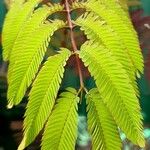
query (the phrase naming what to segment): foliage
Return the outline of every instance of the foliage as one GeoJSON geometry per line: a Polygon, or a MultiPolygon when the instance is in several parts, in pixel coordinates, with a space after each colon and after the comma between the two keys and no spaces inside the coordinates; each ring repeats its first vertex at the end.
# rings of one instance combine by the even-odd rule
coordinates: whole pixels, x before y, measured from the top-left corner
{"type": "Polygon", "coordinates": [[[87,105],[87,115],[88,129],[92,139],[92,145],[93,149],[111,150],[117,149],[121,149],[121,142],[119,134],[120,130],[124,132],[129,140],[138,145],[144,147],[145,143],[142,131],[142,117],[140,113],[140,107],[138,101],[139,94],[136,79],[143,71],[143,59],[139,45],[137,35],[131,23],[126,9],[126,5],[125,1],[104,0],[93,0],[68,2],[67,0],[63,1],[59,4],[42,3],[42,0],[15,0],[11,8],[6,17],[3,32],[3,57],[5,61],[9,61],[8,76],[8,103],[15,105],[20,103],[28,88],[31,87],[24,122],[24,137],[18,149],[21,150],[31,144],[42,129],[44,130],[41,147],[44,150],[55,149],[74,150],[77,136],[78,115],[77,117],[78,103],[81,103],[85,94],[87,105]],[[64,91],[59,91],[62,81],[64,72],[71,59],[73,60],[80,79],[80,89],[68,88],[64,91]],[[71,48],[65,47],[60,47],[58,51],[54,51],[45,61],[45,55],[48,49],[50,43],[55,33],[62,29],[69,29],[71,48]],[[88,90],[84,83],[85,79],[83,71],[88,69],[95,82],[96,88],[88,90]],[[80,27],[80,32],[84,32],[86,41],[81,46],[75,41],[74,30],[76,27],[80,27]],[[66,12],[66,20],[56,19],[51,19],[51,15],[60,12],[66,12]],[[77,11],[78,9],[82,10],[81,16],[78,16],[76,20],[71,19],[71,11],[77,11]],[[81,66],[84,62],[84,68],[81,66]]]}

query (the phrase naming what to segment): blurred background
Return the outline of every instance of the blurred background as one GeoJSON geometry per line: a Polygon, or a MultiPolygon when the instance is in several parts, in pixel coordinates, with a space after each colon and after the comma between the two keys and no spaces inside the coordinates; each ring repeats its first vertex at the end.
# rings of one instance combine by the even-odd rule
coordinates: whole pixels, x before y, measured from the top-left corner
{"type": "MultiPolygon", "coordinates": [[[[27,98],[25,95],[23,102],[17,106],[12,108],[7,105],[6,97],[7,87],[7,64],[2,61],[2,57],[1,34],[5,17],[5,16],[11,5],[12,0],[0,0],[0,150],[16,150],[18,145],[22,138],[22,125],[23,117],[27,100],[27,98]]],[[[138,80],[139,87],[141,93],[140,102],[144,119],[144,133],[146,141],[146,148],[142,150],[149,150],[150,150],[150,0],[128,0],[128,7],[132,22],[139,36],[140,43],[145,62],[145,70],[144,74],[141,79],[138,80]]],[[[79,114],[80,114],[79,121],[79,127],[77,145],[76,150],[90,150],[90,138],[87,132],[86,127],[86,119],[84,116],[84,109],[82,105],[79,114]]],[[[123,141],[123,150],[141,150],[140,148],[133,145],[127,140],[124,134],[120,134],[123,141]]],[[[58,37],[57,32],[54,36],[54,38],[52,41],[51,48],[55,49],[55,45],[61,44],[56,42],[61,40],[58,39],[67,39],[67,32],[61,31],[64,33],[63,37],[58,37]]],[[[36,150],[40,149],[39,145],[40,135],[33,144],[26,149],[29,150],[36,150]]],[[[63,86],[68,86],[70,84],[76,84],[76,80],[79,79],[74,75],[74,79],[71,75],[70,83],[65,83],[68,84],[63,86]]],[[[76,29],[76,36],[78,40],[82,41],[81,36],[76,29]]],[[[70,70],[67,70],[69,74],[74,74],[70,68],[70,70]]],[[[86,86],[92,86],[91,82],[86,86]]],[[[69,41],[62,41],[62,45],[63,43],[69,41]]],[[[52,0],[57,2],[59,0],[52,0]]]]}

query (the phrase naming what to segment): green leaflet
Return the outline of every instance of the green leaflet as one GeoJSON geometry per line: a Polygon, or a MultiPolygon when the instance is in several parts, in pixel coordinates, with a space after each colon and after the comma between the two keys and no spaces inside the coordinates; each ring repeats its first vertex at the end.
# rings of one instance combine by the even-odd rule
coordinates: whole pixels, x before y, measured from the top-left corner
{"type": "Polygon", "coordinates": [[[21,1],[19,4],[18,1],[14,2],[14,4],[8,13],[6,19],[4,23],[4,28],[2,33],[3,41],[2,40],[3,46],[3,57],[5,61],[8,61],[11,54],[11,52],[13,45],[14,44],[16,39],[18,35],[22,30],[27,20],[29,20],[31,15],[32,15],[34,9],[38,4],[41,0],[31,0],[23,4],[24,1],[22,0],[21,1]]]}
{"type": "MultiPolygon", "coordinates": [[[[128,1],[126,0],[118,0],[120,1],[109,0],[109,3],[108,0],[103,0],[103,2],[108,9],[112,9],[116,15],[117,14],[122,20],[124,25],[125,24],[128,28],[128,32],[129,32],[136,38],[133,38],[133,44],[134,42],[137,48],[137,51],[138,49],[141,53],[141,51],[139,47],[139,42],[138,38],[137,33],[134,28],[128,12],[124,11],[124,9],[122,9],[122,5],[121,4],[124,3],[128,3],[124,1],[128,1]],[[119,6],[121,5],[121,7],[119,6]]],[[[143,62],[139,65],[141,65],[141,67],[144,67],[142,66],[143,62]]],[[[143,68],[142,68],[141,69],[142,74],[143,72],[143,68]]],[[[133,46],[132,44],[129,46],[133,46]]],[[[140,52],[141,58],[142,56],[140,52]]],[[[121,24],[120,22],[119,25],[121,24]]],[[[126,33],[127,35],[127,32],[126,33]]]]}
{"type": "Polygon", "coordinates": [[[84,14],[86,15],[82,16],[75,21],[76,24],[81,26],[81,29],[84,30],[85,33],[90,40],[98,42],[102,44],[108,49],[109,49],[117,60],[122,64],[128,75],[131,80],[132,84],[133,85],[136,92],[137,96],[139,96],[139,93],[136,81],[135,73],[135,69],[132,63],[132,61],[128,54],[128,52],[126,49],[126,48],[120,37],[108,24],[96,16],[92,13],[88,14],[84,14]]]}
{"type": "Polygon", "coordinates": [[[33,86],[29,95],[29,101],[27,107],[26,114],[25,112],[24,129],[24,137],[18,149],[21,150],[23,149],[31,143],[32,143],[35,138],[39,133],[43,127],[47,119],[50,114],[54,104],[60,85],[63,75],[64,71],[64,67],[70,55],[70,54],[69,50],[64,49],[59,54],[49,57],[48,61],[45,64],[42,68],[33,84],[33,86]]]}
{"type": "Polygon", "coordinates": [[[139,42],[132,25],[129,19],[125,13],[117,3],[113,2],[115,0],[109,0],[109,2],[104,0],[103,1],[93,0],[89,0],[88,2],[82,3],[74,3],[73,8],[79,8],[81,7],[93,12],[99,17],[104,20],[105,23],[111,26],[111,27],[118,35],[122,43],[126,48],[126,52],[129,56],[132,61],[133,64],[137,70],[137,71],[142,72],[143,72],[143,58],[141,52],[141,50],[139,46],[139,42]],[[118,9],[120,11],[121,15],[118,13],[118,9]]]}
{"type": "Polygon", "coordinates": [[[79,97],[77,97],[77,93],[74,92],[74,89],[72,89],[73,91],[73,93],[68,91],[61,94],[59,99],[57,99],[57,103],[54,108],[54,109],[50,116],[46,125],[42,140],[42,150],[74,150],[75,148],[76,141],[77,137],[77,130],[78,118],[78,114],[77,112],[78,108],[77,104],[79,101],[79,97]]]}
{"type": "Polygon", "coordinates": [[[84,62],[85,66],[88,66],[88,68],[91,74],[94,78],[99,92],[100,92],[102,98],[112,114],[117,124],[123,131],[132,142],[141,146],[142,147],[144,147],[144,138],[142,132],[142,123],[141,119],[142,117],[140,113],[140,107],[133,88],[130,83],[130,81],[125,71],[109,51],[101,45],[95,43],[93,44],[89,43],[85,43],[81,48],[79,55],[83,62],[84,62]]]}
{"type": "Polygon", "coordinates": [[[126,25],[126,26],[130,27],[130,31],[131,29],[135,37],[136,36],[137,38],[137,35],[134,29],[132,24],[128,13],[127,10],[126,6],[127,0],[88,0],[87,3],[88,1],[89,5],[92,3],[97,3],[99,5],[104,5],[106,9],[107,8],[109,10],[113,10],[115,14],[119,15],[122,20],[123,20],[126,25]]]}
{"type": "Polygon", "coordinates": [[[3,52],[3,58],[6,62],[8,59],[8,53],[7,44],[6,40],[7,41],[9,37],[7,37],[8,34],[12,32],[12,28],[11,28],[13,25],[14,20],[15,22],[16,16],[19,12],[20,11],[23,4],[24,0],[20,0],[19,2],[21,3],[15,2],[13,3],[11,8],[7,14],[5,18],[5,20],[2,32],[2,35],[3,39],[2,37],[3,52]]]}
{"type": "Polygon", "coordinates": [[[11,78],[11,74],[13,70],[15,62],[17,62],[17,59],[20,59],[20,56],[23,55],[24,55],[24,49],[23,47],[27,45],[30,36],[32,37],[33,32],[37,32],[37,31],[42,24],[44,23],[46,18],[53,13],[59,11],[63,9],[63,7],[58,4],[54,4],[56,5],[52,5],[50,8],[46,6],[40,8],[36,10],[35,11],[32,16],[27,22],[24,26],[24,27],[17,37],[15,42],[12,48],[12,53],[10,57],[9,64],[8,79],[8,83],[10,82],[11,78]]]}
{"type": "Polygon", "coordinates": [[[50,40],[50,38],[56,30],[64,26],[65,24],[64,22],[60,21],[55,21],[52,23],[44,24],[38,29],[38,33],[37,31],[35,31],[31,34],[34,36],[29,36],[27,40],[25,42],[29,44],[24,44],[23,48],[23,52],[19,57],[17,60],[16,64],[11,68],[9,70],[11,73],[11,80],[7,79],[11,82],[9,82],[8,92],[7,97],[8,95],[8,99],[11,103],[16,105],[17,104],[21,101],[27,89],[30,85],[35,76],[42,61],[44,56],[47,49],[48,44],[50,40]],[[11,70],[12,68],[12,72],[11,70]]]}
{"type": "Polygon", "coordinates": [[[95,150],[101,149],[102,150],[121,150],[121,140],[119,135],[118,128],[111,114],[104,103],[103,102],[101,96],[98,92],[97,89],[92,89],[87,95],[87,107],[88,117],[87,115],[88,121],[88,129],[91,135],[92,139],[92,149],[95,150]]]}
{"type": "MultiPolygon", "coordinates": [[[[130,19],[129,13],[127,11],[128,8],[126,8],[127,6],[128,0],[120,0],[116,1],[112,0],[103,0],[103,1],[102,5],[103,4],[108,8],[114,10],[112,11],[116,11],[114,12],[119,15],[126,24],[129,28],[130,26],[130,30],[132,30],[134,35],[137,36],[137,34],[134,29],[130,19]]],[[[94,0],[90,0],[91,2],[94,0]]]]}

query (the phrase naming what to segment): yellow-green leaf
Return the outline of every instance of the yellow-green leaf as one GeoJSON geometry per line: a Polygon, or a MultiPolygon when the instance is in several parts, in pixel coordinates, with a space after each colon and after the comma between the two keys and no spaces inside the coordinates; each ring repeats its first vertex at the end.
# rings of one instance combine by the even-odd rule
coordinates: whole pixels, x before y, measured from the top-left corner
{"type": "Polygon", "coordinates": [[[70,54],[69,50],[63,49],[59,54],[49,57],[48,61],[45,64],[42,68],[33,84],[33,86],[29,95],[29,101],[27,105],[27,109],[25,113],[24,126],[24,137],[19,147],[19,150],[22,150],[31,143],[32,143],[43,127],[50,114],[54,104],[60,86],[64,71],[64,67],[68,58],[69,58],[70,54]]]}
{"type": "Polygon", "coordinates": [[[52,113],[51,114],[45,127],[45,129],[42,140],[42,150],[74,150],[75,148],[76,141],[77,137],[78,116],[77,109],[78,111],[78,105],[79,97],[77,97],[77,92],[75,95],[75,91],[73,88],[73,92],[67,91],[68,92],[63,92],[57,100],[57,104],[56,104],[52,113]]]}

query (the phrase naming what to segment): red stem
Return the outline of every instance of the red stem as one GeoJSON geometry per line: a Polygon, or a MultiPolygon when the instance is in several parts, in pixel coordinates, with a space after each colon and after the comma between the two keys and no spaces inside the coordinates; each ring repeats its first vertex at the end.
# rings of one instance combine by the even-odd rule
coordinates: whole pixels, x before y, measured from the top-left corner
{"type": "MultiPolygon", "coordinates": [[[[70,30],[70,34],[71,42],[73,50],[73,52],[74,52],[78,51],[74,37],[73,26],[73,22],[72,24],[71,18],[70,11],[71,13],[69,6],[68,0],[65,0],[65,6],[67,14],[67,19],[70,30]]],[[[80,84],[81,88],[84,88],[83,75],[82,74],[80,60],[78,56],[76,55],[75,55],[77,66],[78,71],[80,80],[80,84]]]]}

